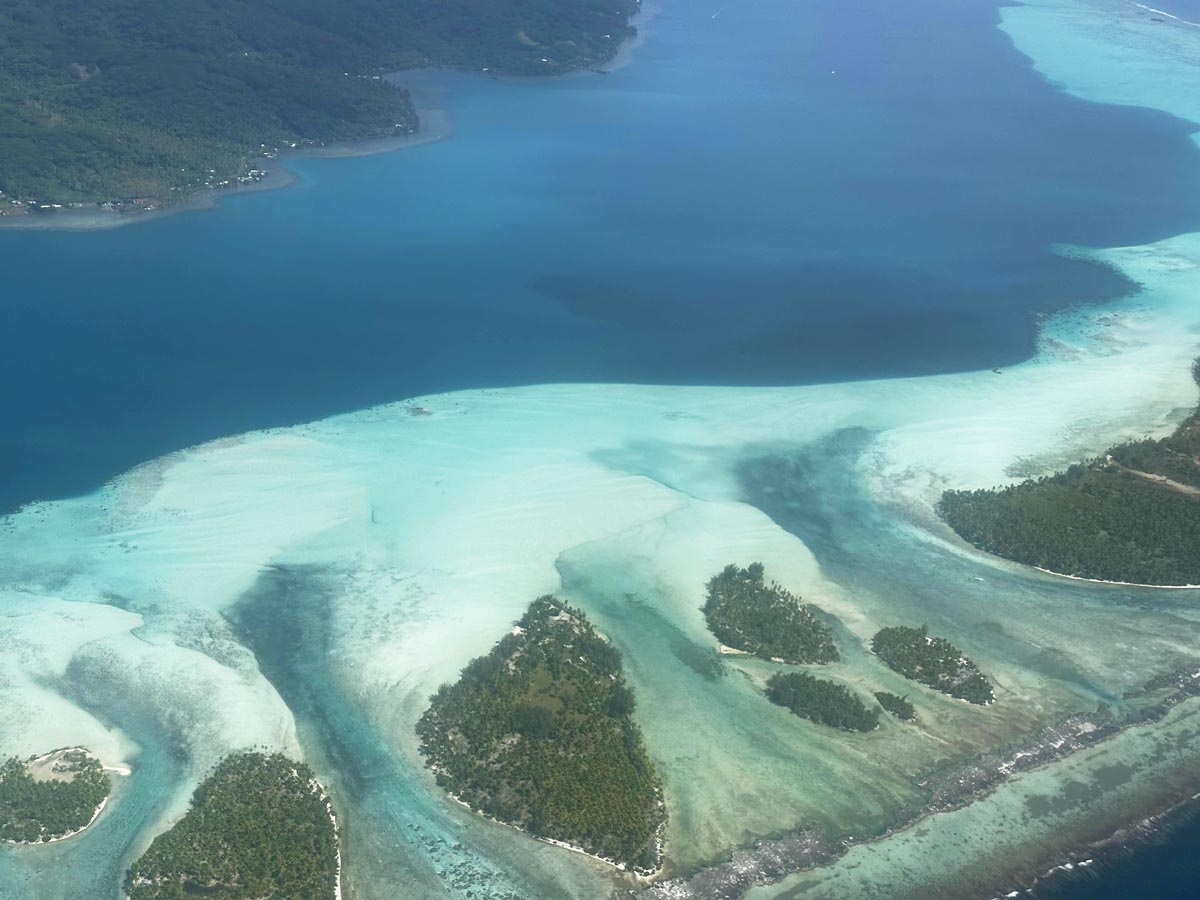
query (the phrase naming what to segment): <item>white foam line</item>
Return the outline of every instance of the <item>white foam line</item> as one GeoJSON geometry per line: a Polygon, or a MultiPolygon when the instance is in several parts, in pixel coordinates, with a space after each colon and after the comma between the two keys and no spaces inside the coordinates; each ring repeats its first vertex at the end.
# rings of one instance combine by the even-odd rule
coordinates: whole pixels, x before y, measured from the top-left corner
{"type": "Polygon", "coordinates": [[[1200,588],[1199,584],[1171,585],[1162,585],[1135,583],[1089,578],[1061,573],[1039,566],[1033,566],[1036,570],[1056,577],[1096,584],[1104,584],[1120,586],[1164,590],[1194,590],[1200,588]]]}
{"type": "Polygon", "coordinates": [[[1154,14],[1159,15],[1188,26],[1200,28],[1200,23],[1190,21],[1165,11],[1158,9],[1139,3],[1133,3],[1134,6],[1154,14]]]}
{"type": "MultiPolygon", "coordinates": [[[[327,813],[334,830],[336,857],[336,874],[334,900],[343,900],[342,885],[342,879],[343,865],[341,849],[341,838],[336,817],[329,794],[322,783],[314,777],[309,783],[310,789],[324,802],[327,813]]],[[[297,774],[294,768],[292,774],[297,774]]]]}

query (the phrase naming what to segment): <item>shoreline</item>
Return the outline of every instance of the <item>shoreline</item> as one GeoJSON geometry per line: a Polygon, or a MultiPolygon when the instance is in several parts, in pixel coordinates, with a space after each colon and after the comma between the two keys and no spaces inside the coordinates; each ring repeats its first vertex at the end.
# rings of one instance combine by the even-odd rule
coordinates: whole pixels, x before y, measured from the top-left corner
{"type": "Polygon", "coordinates": [[[336,858],[336,868],[334,892],[334,900],[343,900],[342,882],[343,870],[343,861],[341,849],[341,837],[330,795],[324,784],[314,777],[310,782],[310,787],[323,803],[334,831],[334,835],[336,858]]]}
{"type": "Polygon", "coordinates": [[[63,841],[81,834],[93,825],[106,807],[109,799],[107,795],[97,807],[88,823],[73,831],[51,838],[40,838],[36,841],[19,841],[7,840],[3,841],[4,845],[19,847],[34,847],[47,845],[63,841]]]}
{"type": "MultiPolygon", "coordinates": [[[[104,210],[97,204],[75,209],[62,209],[11,216],[0,216],[0,231],[40,231],[95,232],[155,221],[182,213],[216,209],[227,197],[284,189],[298,183],[299,175],[286,164],[288,160],[310,158],[354,158],[384,154],[438,142],[453,137],[453,123],[447,110],[436,106],[424,107],[417,101],[414,106],[418,122],[417,130],[411,134],[280,150],[269,160],[276,164],[260,179],[250,183],[202,190],[174,204],[141,210],[104,210]]],[[[505,80],[539,80],[589,75],[606,75],[632,64],[637,50],[644,44],[648,33],[643,29],[661,10],[657,0],[639,0],[639,10],[628,20],[637,32],[621,44],[609,60],[594,68],[579,68],[551,76],[539,76],[527,79],[514,76],[505,80]]],[[[389,81],[400,81],[411,70],[402,70],[387,76],[389,81]]],[[[481,74],[473,70],[464,70],[471,74],[481,74]]]]}
{"type": "MultiPolygon", "coordinates": [[[[6,846],[21,847],[37,847],[64,841],[83,833],[93,825],[107,806],[108,802],[112,795],[111,785],[109,792],[97,806],[88,822],[76,830],[49,838],[40,838],[35,841],[27,841],[5,840],[0,842],[6,846]]],[[[101,763],[101,771],[126,777],[132,774],[132,770],[126,765],[104,766],[102,760],[86,748],[76,746],[56,749],[29,760],[26,764],[30,765],[42,762],[56,755],[78,751],[101,763]]]]}
{"type": "Polygon", "coordinates": [[[287,163],[291,160],[310,158],[352,158],[385,154],[441,141],[452,137],[453,129],[449,116],[444,109],[418,107],[417,111],[422,127],[413,134],[401,136],[286,150],[270,161],[276,164],[258,181],[247,184],[204,190],[174,205],[141,211],[104,210],[96,207],[79,210],[62,210],[0,218],[0,231],[36,231],[97,232],[157,221],[184,213],[217,209],[229,197],[279,190],[294,186],[301,178],[287,163]]]}
{"type": "MultiPolygon", "coordinates": [[[[936,512],[936,500],[930,503],[932,519],[937,524],[941,539],[973,557],[978,557],[990,562],[1017,567],[1022,571],[1032,570],[1052,578],[1068,580],[1086,584],[1143,589],[1171,591],[1178,590],[1200,590],[1200,584],[1170,585],[1115,581],[1061,573],[1044,567],[1025,563],[991,552],[968,541],[960,535],[936,512]]],[[[940,487],[935,494],[940,495],[940,487]]]]}
{"type": "MultiPolygon", "coordinates": [[[[1054,577],[1068,579],[1087,583],[1163,590],[1191,590],[1200,589],[1200,584],[1194,585],[1160,585],[1124,582],[1089,578],[1082,576],[1068,575],[1038,566],[1027,566],[1035,570],[1054,577]]],[[[1023,567],[1024,564],[1002,557],[996,557],[1023,567]]]]}
{"type": "Polygon", "coordinates": [[[621,70],[633,62],[638,51],[652,33],[648,27],[662,11],[660,0],[639,0],[639,10],[628,22],[637,32],[630,38],[623,42],[609,61],[593,70],[579,70],[586,72],[608,74],[621,70]]]}
{"type": "MultiPolygon", "coordinates": [[[[655,834],[655,842],[660,864],[651,873],[625,867],[626,865],[590,852],[584,848],[561,840],[533,835],[524,828],[488,815],[462,800],[459,796],[443,790],[443,795],[459,806],[475,815],[488,821],[514,830],[531,839],[579,854],[602,863],[649,886],[663,870],[663,852],[666,821],[661,824],[655,834]]],[[[660,805],[664,802],[660,796],[660,805]]]]}
{"type": "MultiPolygon", "coordinates": [[[[309,780],[309,786],[312,791],[325,806],[330,821],[334,829],[334,835],[336,858],[336,869],[334,891],[334,900],[343,900],[342,882],[343,868],[340,833],[330,795],[324,784],[314,777],[309,780]]],[[[129,900],[129,895],[123,890],[120,896],[125,900],[129,900]]],[[[293,775],[299,774],[293,769],[293,775]]]]}

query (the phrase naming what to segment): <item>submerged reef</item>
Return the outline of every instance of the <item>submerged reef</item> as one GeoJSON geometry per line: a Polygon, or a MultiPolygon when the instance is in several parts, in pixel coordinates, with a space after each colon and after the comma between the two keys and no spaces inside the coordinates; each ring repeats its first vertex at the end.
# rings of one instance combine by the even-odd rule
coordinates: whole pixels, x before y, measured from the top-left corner
{"type": "Polygon", "coordinates": [[[326,793],[308,766],[279,754],[251,752],[229,755],[195,790],[189,812],[169,831],[157,837],[127,874],[125,888],[129,900],[162,900],[209,894],[235,900],[272,897],[294,900],[330,900],[338,895],[340,868],[337,829],[326,793]]]}
{"type": "Polygon", "coordinates": [[[1136,702],[1119,720],[1108,705],[1101,705],[1093,712],[1073,715],[1040,728],[1010,746],[980,755],[964,763],[944,769],[921,782],[922,797],[917,801],[897,810],[893,824],[880,835],[831,835],[816,829],[805,829],[755,842],[753,846],[734,850],[728,860],[688,876],[666,879],[637,893],[639,900],[709,900],[741,896],[755,886],[771,884],[792,873],[814,870],[834,863],[857,845],[886,840],[929,816],[965,809],[1021,774],[1028,773],[1091,748],[1099,748],[1126,732],[1164,720],[1181,702],[1200,697],[1200,673],[1180,671],[1156,677],[1153,686],[1124,698],[1136,702]]]}
{"type": "Polygon", "coordinates": [[[605,64],[635,31],[628,21],[639,9],[634,0],[529,0],[515,5],[466,0],[343,0],[336,5],[249,0],[148,4],[140,0],[112,0],[84,7],[61,0],[14,0],[0,7],[0,34],[4,35],[0,111],[7,124],[0,142],[0,218],[102,204],[107,211],[136,212],[176,203],[200,191],[260,181],[279,150],[408,135],[417,131],[419,117],[406,91],[397,89],[385,75],[396,70],[434,66],[517,75],[550,75],[605,64]]]}
{"type": "Polygon", "coordinates": [[[536,599],[514,629],[487,654],[470,662],[455,685],[442,685],[417,725],[423,751],[441,786],[471,808],[544,839],[566,843],[623,868],[649,873],[657,869],[662,857],[662,829],[666,817],[659,777],[644,748],[640,730],[632,717],[636,700],[622,675],[620,653],[599,635],[583,613],[549,596],[536,599]]]}

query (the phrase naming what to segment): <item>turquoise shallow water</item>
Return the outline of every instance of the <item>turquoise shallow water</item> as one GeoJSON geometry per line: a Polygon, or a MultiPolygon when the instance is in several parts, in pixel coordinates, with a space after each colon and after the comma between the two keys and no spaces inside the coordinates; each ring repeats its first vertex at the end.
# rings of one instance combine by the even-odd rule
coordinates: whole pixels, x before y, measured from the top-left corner
{"type": "Polygon", "coordinates": [[[8,898],[106,898],[117,897],[126,869],[142,851],[137,841],[148,822],[159,818],[178,791],[182,772],[179,748],[170,746],[171,732],[160,722],[148,722],[133,709],[128,716],[113,711],[111,721],[118,721],[139,745],[137,778],[117,779],[111,805],[94,825],[76,838],[50,847],[4,848],[0,853],[0,897],[8,898]]]}
{"type": "Polygon", "coordinates": [[[348,871],[347,890],[362,890],[361,896],[376,896],[384,884],[398,885],[407,895],[485,897],[511,900],[540,895],[551,896],[567,887],[511,861],[488,861],[497,849],[464,827],[463,821],[431,797],[427,781],[409,766],[343,690],[330,663],[329,624],[334,614],[330,594],[337,582],[324,571],[302,569],[273,571],[230,613],[238,638],[255,653],[259,666],[297,716],[307,757],[323,772],[336,772],[336,781],[330,784],[340,807],[354,810],[343,830],[343,839],[356,845],[356,865],[348,871]]]}
{"type": "MultiPolygon", "coordinates": [[[[231,198],[219,209],[101,234],[0,234],[7,290],[0,308],[0,374],[12,385],[0,450],[3,503],[82,491],[137,462],[220,434],[296,421],[434,390],[547,381],[784,384],[1005,366],[1031,353],[1037,314],[1080,300],[1100,301],[1132,287],[1111,268],[1052,254],[1052,243],[1136,244],[1200,226],[1200,167],[1189,124],[1157,112],[1093,105],[1049,88],[997,29],[993,4],[927,0],[905,7],[764,0],[732,6],[667,2],[634,64],[611,75],[517,84],[447,73],[412,77],[424,100],[450,110],[454,138],[385,157],[296,161],[299,185],[278,193],[231,198]]],[[[121,536],[151,549],[101,577],[102,598],[71,582],[90,563],[91,531],[64,543],[41,587],[133,610],[148,620],[133,636],[158,652],[217,661],[250,685],[261,673],[294,715],[297,744],[329,780],[346,827],[348,896],[599,897],[611,886],[604,869],[474,820],[434,792],[401,739],[423,696],[404,679],[360,676],[353,640],[376,640],[403,670],[406,632],[429,634],[427,617],[445,615],[469,636],[429,665],[440,678],[492,640],[528,596],[486,596],[486,609],[401,586],[368,584],[354,574],[378,548],[297,566],[264,550],[252,585],[231,598],[222,593],[224,555],[287,523],[253,527],[251,501],[208,519],[225,538],[186,532],[176,545],[156,546],[154,527],[121,536]],[[158,552],[198,581],[211,610],[177,612],[137,575],[158,552]]],[[[1047,706],[1113,701],[1141,672],[1087,652],[1112,635],[1140,665],[1170,636],[1195,633],[1187,596],[1090,589],[981,565],[936,543],[862,489],[864,452],[876,433],[866,425],[806,443],[752,444],[720,459],[688,442],[635,445],[601,432],[594,456],[607,473],[701,497],[691,468],[720,470],[749,504],[805,543],[824,572],[871,620],[925,619],[1025,690],[1018,669],[1047,690],[1047,706]],[[1087,636],[1074,643],[1056,634],[1069,619],[1087,636]]],[[[797,824],[878,833],[912,794],[916,753],[897,728],[881,735],[906,771],[889,772],[875,744],[827,736],[755,707],[754,673],[719,660],[695,620],[695,583],[680,591],[658,566],[664,535],[652,527],[571,548],[550,571],[630,656],[630,675],[650,715],[646,737],[667,775],[683,870],[774,829],[797,824]]],[[[117,877],[164,810],[177,806],[204,754],[204,700],[180,687],[175,670],[138,679],[93,647],[48,684],[138,745],[135,773],[111,813],[79,840],[41,852],[0,850],[0,897],[89,899],[115,896],[117,877]]],[[[525,501],[554,509],[555,468],[545,461],[545,476],[505,497],[522,468],[478,481],[480,494],[454,521],[439,543],[519,530],[505,516],[525,501]]],[[[473,441],[450,433],[433,453],[399,442],[386,482],[449,491],[456,479],[437,467],[473,441]]],[[[523,447],[545,418],[601,427],[613,407],[573,400],[496,425],[495,447],[523,447]]],[[[387,537],[387,552],[415,570],[437,563],[437,504],[418,492],[431,517],[387,537]]],[[[354,443],[328,467],[296,472],[297,521],[310,495],[338,494],[362,447],[354,443]]],[[[980,720],[935,699],[929,709],[964,728],[963,746],[1005,730],[1008,708],[980,720]]],[[[883,679],[845,626],[846,679],[883,679]]],[[[371,497],[369,520],[384,532],[409,509],[371,497]]],[[[154,466],[122,488],[135,498],[156,489],[154,466]]],[[[753,526],[736,552],[757,554],[766,535],[753,526]]],[[[120,502],[94,529],[120,531],[120,502]]],[[[5,554],[14,581],[36,564],[5,554]]],[[[348,477],[345,519],[363,513],[348,477]]],[[[503,571],[503,559],[445,577],[503,571]]],[[[605,486],[604,503],[622,512],[623,493],[605,486]]],[[[714,565],[736,553],[720,542],[714,565]]]]}

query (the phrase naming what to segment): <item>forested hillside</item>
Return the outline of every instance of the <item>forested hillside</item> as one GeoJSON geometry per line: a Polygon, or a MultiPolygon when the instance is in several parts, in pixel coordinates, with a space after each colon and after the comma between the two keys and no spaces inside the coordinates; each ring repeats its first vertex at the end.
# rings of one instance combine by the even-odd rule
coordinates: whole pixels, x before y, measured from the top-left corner
{"type": "MultiPolygon", "coordinates": [[[[886,664],[895,671],[906,677],[956,698],[983,705],[993,702],[994,692],[991,684],[971,659],[965,656],[959,648],[944,638],[930,636],[926,627],[895,626],[881,629],[872,638],[871,649],[886,664]]],[[[878,696],[882,705],[893,712],[893,706],[878,696]]]]}
{"type": "Polygon", "coordinates": [[[831,628],[818,619],[815,606],[801,604],[800,599],[775,582],[766,582],[762,563],[753,563],[744,569],[730,563],[706,584],[706,600],[703,610],[709,628],[723,645],[770,660],[788,663],[831,663],[840,659],[831,628]]]}
{"type": "Polygon", "coordinates": [[[766,693],[771,702],[789,709],[795,714],[819,724],[851,731],[870,731],[878,727],[879,709],[868,708],[856,694],[844,685],[798,672],[774,674],[768,681],[766,693]]]}
{"type": "MultiPolygon", "coordinates": [[[[966,540],[984,550],[1012,560],[1063,574],[1102,580],[1160,585],[1200,584],[1200,410],[1166,438],[1135,441],[1113,447],[1096,459],[1074,465],[1063,472],[997,489],[946,492],[939,502],[939,513],[966,540]]],[[[1200,380],[1200,363],[1193,370],[1200,380]]]]}
{"type": "Polygon", "coordinates": [[[129,900],[180,900],[187,897],[219,897],[228,900],[330,900],[337,896],[339,866],[336,829],[323,790],[308,766],[279,754],[239,753],[225,758],[195,791],[189,812],[168,831],[158,836],[126,875],[125,893],[129,900]]]}
{"type": "Polygon", "coordinates": [[[99,761],[80,749],[57,752],[41,758],[36,775],[30,770],[34,763],[13,757],[0,763],[0,842],[35,843],[57,839],[80,831],[93,821],[100,806],[109,795],[111,784],[99,761]]]}
{"type": "Polygon", "coordinates": [[[418,66],[444,66],[520,74],[551,74],[604,62],[631,31],[628,22],[638,0],[8,0],[0,6],[0,188],[7,213],[24,212],[14,201],[70,203],[133,200],[168,202],[208,186],[245,176],[266,148],[409,134],[418,124],[408,96],[381,78],[387,72],[418,66]]]}
{"type": "Polygon", "coordinates": [[[472,808],[542,838],[563,841],[618,864],[644,873],[656,870],[662,858],[662,828],[666,816],[659,776],[644,747],[641,732],[633,717],[635,697],[623,678],[620,652],[599,635],[583,613],[549,596],[534,601],[512,632],[501,639],[488,654],[472,660],[455,684],[441,686],[417,726],[422,751],[441,786],[472,808]]]}

